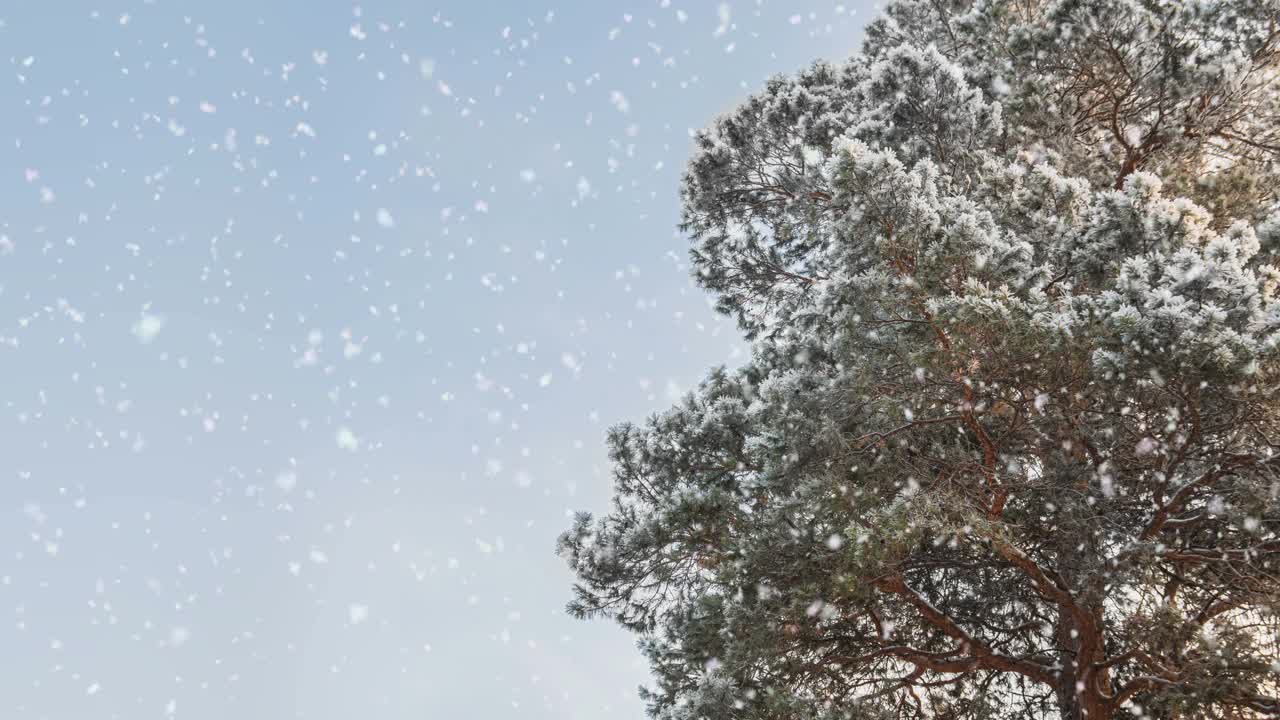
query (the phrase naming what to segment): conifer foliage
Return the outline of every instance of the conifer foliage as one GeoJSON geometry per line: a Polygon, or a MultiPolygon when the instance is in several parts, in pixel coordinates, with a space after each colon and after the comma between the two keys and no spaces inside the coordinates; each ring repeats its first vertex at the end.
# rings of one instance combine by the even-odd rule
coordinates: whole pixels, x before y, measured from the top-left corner
{"type": "Polygon", "coordinates": [[[616,426],[608,436],[617,494],[607,515],[580,514],[558,547],[578,577],[572,613],[612,618],[639,635],[655,676],[645,694],[653,717],[667,720],[894,718],[1256,718],[1280,716],[1280,178],[1280,8],[1262,0],[897,0],[868,29],[863,51],[842,64],[818,63],[794,77],[778,78],[699,135],[682,192],[697,279],[753,341],[752,360],[740,369],[715,369],[682,403],[642,424],[616,426]]]}

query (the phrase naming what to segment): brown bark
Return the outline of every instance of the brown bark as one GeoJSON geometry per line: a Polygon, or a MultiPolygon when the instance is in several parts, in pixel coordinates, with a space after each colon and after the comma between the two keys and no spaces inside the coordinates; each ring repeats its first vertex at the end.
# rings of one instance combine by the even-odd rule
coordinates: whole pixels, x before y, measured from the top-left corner
{"type": "Polygon", "coordinates": [[[1103,666],[1103,638],[1101,629],[1101,613],[1092,608],[1085,608],[1084,612],[1091,616],[1091,621],[1083,628],[1074,619],[1077,614],[1060,605],[1057,632],[1059,642],[1061,673],[1055,686],[1058,707],[1062,720],[1109,720],[1114,717],[1117,705],[1109,693],[1110,680],[1107,668],[1103,666]]]}

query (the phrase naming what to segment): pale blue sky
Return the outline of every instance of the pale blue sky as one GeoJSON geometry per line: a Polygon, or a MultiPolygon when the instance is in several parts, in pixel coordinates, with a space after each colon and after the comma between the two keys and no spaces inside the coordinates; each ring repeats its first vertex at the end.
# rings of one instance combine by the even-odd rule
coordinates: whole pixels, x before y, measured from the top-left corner
{"type": "Polygon", "coordinates": [[[0,40],[9,65],[0,86],[0,541],[0,716],[17,720],[104,718],[639,718],[635,688],[646,676],[632,639],[605,622],[579,623],[562,615],[571,579],[552,549],[571,509],[603,509],[610,491],[602,439],[607,425],[661,409],[713,364],[741,362],[743,349],[733,323],[714,316],[687,276],[685,244],[676,232],[678,183],[690,134],[774,74],[851,53],[872,7],[855,2],[438,2],[11,2],[0,5],[0,40]]]}

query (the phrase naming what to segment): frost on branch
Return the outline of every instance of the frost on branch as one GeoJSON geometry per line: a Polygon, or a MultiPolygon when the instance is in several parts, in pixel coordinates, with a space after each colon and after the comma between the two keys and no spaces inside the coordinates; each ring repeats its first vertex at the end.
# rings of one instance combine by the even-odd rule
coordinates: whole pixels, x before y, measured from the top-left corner
{"type": "Polygon", "coordinates": [[[655,718],[989,718],[1270,717],[1280,713],[1280,455],[1280,370],[1273,137],[1280,16],[1260,3],[899,1],[870,27],[865,51],[842,65],[817,64],[794,78],[780,78],[699,135],[684,187],[684,219],[698,280],[754,341],[751,362],[737,370],[717,369],[676,407],[641,424],[618,426],[608,436],[617,484],[614,506],[600,518],[582,514],[559,547],[579,578],[573,612],[611,617],[639,634],[657,678],[646,694],[655,718]]]}

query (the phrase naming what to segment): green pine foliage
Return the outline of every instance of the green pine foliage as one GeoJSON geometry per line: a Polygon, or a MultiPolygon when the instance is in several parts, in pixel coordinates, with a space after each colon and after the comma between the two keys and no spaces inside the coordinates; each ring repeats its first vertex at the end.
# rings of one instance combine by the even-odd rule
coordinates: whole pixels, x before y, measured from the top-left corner
{"type": "Polygon", "coordinates": [[[1280,452],[1280,202],[1280,7],[1264,0],[897,0],[868,30],[864,51],[841,65],[818,63],[794,77],[778,78],[698,136],[682,193],[697,279],[754,342],[751,360],[739,370],[717,369],[676,407],[641,424],[615,427],[608,439],[617,487],[612,509],[600,518],[581,513],[558,546],[578,577],[572,613],[610,617],[638,635],[655,675],[645,694],[653,717],[665,720],[920,718],[1255,718],[1280,716],[1280,452]]]}

